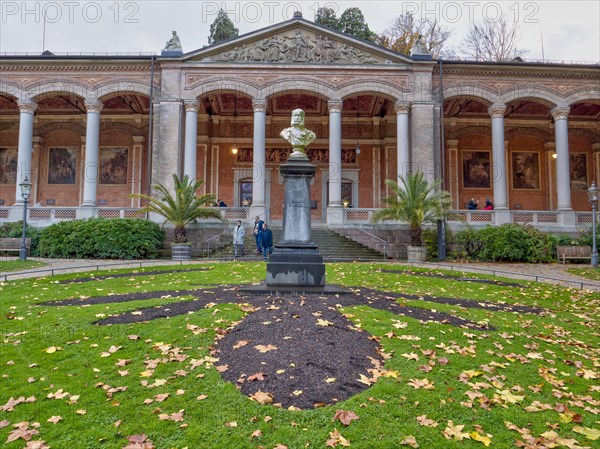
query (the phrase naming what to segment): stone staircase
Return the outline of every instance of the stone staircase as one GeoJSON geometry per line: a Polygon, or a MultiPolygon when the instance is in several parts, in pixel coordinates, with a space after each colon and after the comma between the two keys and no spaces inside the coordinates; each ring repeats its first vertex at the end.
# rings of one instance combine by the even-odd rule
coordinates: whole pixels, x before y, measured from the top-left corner
{"type": "MultiPolygon", "coordinates": [[[[311,231],[311,238],[318,245],[320,253],[326,261],[381,260],[384,258],[383,253],[363,245],[345,237],[327,228],[313,228],[311,231]]],[[[262,260],[264,256],[256,254],[256,246],[254,237],[248,229],[245,241],[245,247],[246,256],[237,260],[262,260]]],[[[222,248],[211,253],[209,257],[224,260],[232,260],[234,256],[234,251],[230,236],[228,236],[229,242],[222,248]]],[[[275,245],[282,239],[282,229],[271,228],[275,245]]]]}

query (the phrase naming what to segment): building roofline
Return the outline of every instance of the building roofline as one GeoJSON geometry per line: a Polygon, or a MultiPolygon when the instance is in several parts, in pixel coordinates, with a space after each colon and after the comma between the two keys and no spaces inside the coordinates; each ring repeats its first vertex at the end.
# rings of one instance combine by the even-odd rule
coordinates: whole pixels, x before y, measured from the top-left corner
{"type": "Polygon", "coordinates": [[[467,65],[486,66],[493,67],[497,66],[512,67],[522,67],[559,68],[575,68],[600,69],[600,63],[566,63],[554,62],[532,61],[525,61],[521,62],[515,61],[504,61],[500,62],[490,61],[460,60],[448,60],[441,58],[434,61],[441,62],[445,65],[467,65]]]}

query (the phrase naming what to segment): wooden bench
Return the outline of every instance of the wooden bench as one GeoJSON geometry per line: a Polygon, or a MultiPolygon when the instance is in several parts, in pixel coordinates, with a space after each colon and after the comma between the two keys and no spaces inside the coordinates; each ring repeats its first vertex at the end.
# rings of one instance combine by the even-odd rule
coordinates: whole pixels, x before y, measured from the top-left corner
{"type": "MultiPolygon", "coordinates": [[[[19,254],[20,252],[22,240],[21,238],[0,238],[0,254],[11,252],[15,252],[19,254]]],[[[26,238],[26,244],[27,252],[29,252],[31,242],[31,238],[26,238]]]]}
{"type": "Polygon", "coordinates": [[[591,246],[557,246],[557,252],[558,262],[565,264],[567,259],[587,259],[591,260],[591,246]]]}

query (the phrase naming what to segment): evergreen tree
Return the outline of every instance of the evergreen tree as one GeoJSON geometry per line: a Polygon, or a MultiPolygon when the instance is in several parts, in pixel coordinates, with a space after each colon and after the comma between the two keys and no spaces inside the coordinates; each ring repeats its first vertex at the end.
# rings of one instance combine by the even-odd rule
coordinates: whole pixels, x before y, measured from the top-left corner
{"type": "Polygon", "coordinates": [[[368,25],[365,21],[364,15],[360,9],[356,7],[345,9],[340,17],[339,22],[339,30],[345,33],[355,37],[373,42],[377,35],[371,31],[368,25]]]}
{"type": "Polygon", "coordinates": [[[226,12],[222,9],[220,9],[215,20],[210,27],[210,35],[208,39],[208,44],[213,44],[221,42],[230,39],[239,35],[239,29],[235,27],[233,23],[229,18],[226,12]]]}
{"type": "Polygon", "coordinates": [[[340,31],[339,25],[339,21],[333,8],[325,7],[319,7],[315,15],[315,23],[319,24],[326,27],[336,30],[340,31]]]}

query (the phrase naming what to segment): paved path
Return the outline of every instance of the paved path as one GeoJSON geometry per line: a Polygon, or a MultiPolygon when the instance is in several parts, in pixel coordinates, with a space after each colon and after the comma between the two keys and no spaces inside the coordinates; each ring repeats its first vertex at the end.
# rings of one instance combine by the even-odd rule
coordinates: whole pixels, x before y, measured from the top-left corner
{"type": "MultiPolygon", "coordinates": [[[[495,263],[467,263],[450,261],[441,263],[407,264],[409,265],[476,273],[492,274],[513,279],[519,279],[558,284],[569,287],[600,291],[600,282],[579,277],[565,271],[575,265],[545,264],[495,263]]],[[[117,268],[164,265],[180,265],[181,262],[162,259],[137,261],[121,260],[73,259],[48,259],[35,257],[28,259],[43,262],[45,266],[19,272],[0,272],[0,281],[11,280],[93,270],[103,270],[113,268],[117,268]]],[[[198,259],[184,262],[187,263],[204,263],[210,261],[205,259],[198,259]]],[[[408,265],[403,261],[394,261],[389,264],[408,265]]],[[[3,260],[16,260],[16,258],[6,258],[3,260]]]]}

